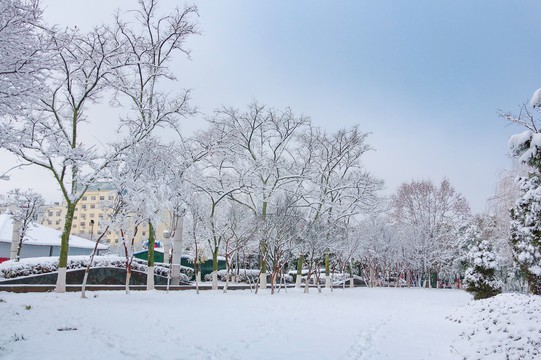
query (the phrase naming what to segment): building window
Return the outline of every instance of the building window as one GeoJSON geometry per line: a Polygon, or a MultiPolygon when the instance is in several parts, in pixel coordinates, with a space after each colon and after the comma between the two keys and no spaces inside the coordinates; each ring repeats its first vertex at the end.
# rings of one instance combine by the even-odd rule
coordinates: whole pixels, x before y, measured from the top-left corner
{"type": "Polygon", "coordinates": [[[81,222],[80,225],[80,226],[84,227],[85,226],[85,222],[81,222]]]}
{"type": "Polygon", "coordinates": [[[109,196],[108,198],[109,200],[113,200],[114,197],[113,196],[109,196]]]}
{"type": "Polygon", "coordinates": [[[142,235],[145,236],[146,235],[146,231],[142,231],[142,235]]]}
{"type": "Polygon", "coordinates": [[[97,233],[99,235],[101,235],[102,234],[102,230],[98,230],[97,233]]]}
{"type": "Polygon", "coordinates": [[[76,220],[77,220],[77,216],[73,216],[73,219],[76,220]]]}
{"type": "Polygon", "coordinates": [[[53,212],[51,210],[49,213],[48,211],[48,216],[51,217],[53,216],[53,212]]]}
{"type": "Polygon", "coordinates": [[[86,210],[86,205],[82,205],[82,209],[85,210],[86,210]]]}
{"type": "Polygon", "coordinates": [[[47,221],[48,225],[51,225],[53,223],[51,222],[53,221],[49,220],[47,221]]]}
{"type": "Polygon", "coordinates": [[[103,218],[103,213],[99,213],[98,216],[99,218],[103,218]]]}
{"type": "Polygon", "coordinates": [[[56,221],[55,225],[59,225],[60,224],[60,220],[56,220],[56,221]]]}
{"type": "Polygon", "coordinates": [[[56,214],[57,217],[61,216],[61,212],[59,211],[57,211],[56,214]]]}
{"type": "Polygon", "coordinates": [[[101,201],[105,200],[105,196],[100,196],[100,201],[101,201]]]}
{"type": "Polygon", "coordinates": [[[84,196],[83,195],[82,200],[87,200],[87,198],[88,197],[84,196]]]}
{"type": "Polygon", "coordinates": [[[73,223],[72,228],[77,228],[77,226],[78,225],[74,224],[73,223]]]}
{"type": "Polygon", "coordinates": [[[91,200],[96,200],[96,196],[91,196],[91,200]]]}
{"type": "Polygon", "coordinates": [[[92,213],[89,215],[90,218],[94,218],[94,215],[96,214],[92,213]]]}
{"type": "Polygon", "coordinates": [[[95,204],[91,204],[90,207],[92,209],[94,209],[95,208],[95,204]]]}

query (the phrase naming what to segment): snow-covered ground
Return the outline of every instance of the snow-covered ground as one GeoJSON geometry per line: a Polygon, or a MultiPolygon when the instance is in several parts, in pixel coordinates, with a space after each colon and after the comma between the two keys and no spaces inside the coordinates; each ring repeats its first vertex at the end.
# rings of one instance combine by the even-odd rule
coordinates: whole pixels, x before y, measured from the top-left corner
{"type": "Polygon", "coordinates": [[[512,293],[499,295],[489,299],[473,302],[467,307],[458,310],[450,319],[455,322],[467,325],[453,345],[454,349],[468,359],[508,359],[512,360],[541,359],[541,296],[531,296],[512,293]]]}
{"type": "MultiPolygon", "coordinates": [[[[0,293],[0,358],[7,359],[232,359],[462,359],[458,352],[471,354],[475,344],[465,334],[484,326],[477,314],[487,309],[488,302],[476,302],[468,306],[472,296],[460,290],[369,288],[356,288],[318,294],[314,288],[308,295],[294,288],[274,295],[264,291],[256,295],[247,290],[224,293],[217,291],[203,291],[199,296],[193,291],[169,292],[131,292],[130,296],[120,292],[91,292],[88,299],[80,299],[80,293],[30,293],[26,294],[0,293]]],[[[540,328],[537,322],[541,320],[538,311],[533,320],[521,315],[508,330],[521,335],[532,327],[540,328]]],[[[503,295],[500,306],[504,307],[525,300],[525,295],[503,295]]],[[[491,337],[478,333],[477,337],[485,342],[491,337]]],[[[531,305],[539,305],[537,298],[531,305]]]]}

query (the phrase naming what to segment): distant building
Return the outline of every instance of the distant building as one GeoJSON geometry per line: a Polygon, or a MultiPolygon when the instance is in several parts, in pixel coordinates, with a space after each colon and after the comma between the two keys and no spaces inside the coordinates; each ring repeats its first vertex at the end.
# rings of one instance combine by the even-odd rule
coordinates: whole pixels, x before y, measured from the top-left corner
{"type": "MultiPolygon", "coordinates": [[[[21,248],[20,258],[52,256],[59,256],[61,240],[61,231],[56,230],[39,224],[34,224],[28,229],[27,236],[21,248]]],[[[13,229],[13,223],[11,217],[7,214],[0,214],[0,262],[9,260],[11,248],[13,229]]],[[[91,254],[95,246],[95,242],[71,235],[69,245],[69,255],[86,255],[91,254]]],[[[109,246],[102,244],[98,244],[98,253],[107,250],[109,246]]]]}
{"type": "MultiPolygon", "coordinates": [[[[111,186],[105,182],[94,186],[89,187],[77,205],[75,209],[72,225],[71,234],[84,238],[96,240],[101,235],[105,229],[101,224],[102,220],[106,219],[108,213],[104,209],[105,202],[114,200],[115,195],[111,186]],[[91,225],[93,220],[94,226],[91,225]]],[[[64,227],[67,206],[64,201],[62,204],[56,203],[47,210],[41,220],[41,224],[52,228],[58,230],[62,231],[64,227]]],[[[137,250],[141,250],[148,241],[148,224],[143,224],[138,230],[134,243],[137,250]]],[[[120,235],[109,229],[100,242],[108,244],[113,248],[121,247],[120,235]]],[[[165,224],[160,224],[156,230],[156,241],[159,242],[163,236],[163,232],[166,228],[165,224]]]]}
{"type": "Polygon", "coordinates": [[[57,230],[62,230],[64,225],[66,212],[66,207],[56,201],[55,203],[47,207],[45,211],[42,215],[39,222],[43,225],[50,227],[57,230]]]}

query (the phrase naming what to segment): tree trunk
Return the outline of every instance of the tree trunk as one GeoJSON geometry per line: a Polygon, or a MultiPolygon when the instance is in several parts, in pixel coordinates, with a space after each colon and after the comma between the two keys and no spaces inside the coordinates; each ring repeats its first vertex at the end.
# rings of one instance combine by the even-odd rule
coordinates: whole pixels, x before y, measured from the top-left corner
{"type": "Polygon", "coordinates": [[[267,289],[267,273],[265,272],[261,272],[260,274],[260,278],[259,282],[260,282],[259,286],[262,290],[267,289]]]}
{"type": "Polygon", "coordinates": [[[129,265],[127,265],[127,270],[126,274],[125,287],[126,294],[129,294],[130,290],[129,284],[130,286],[131,272],[131,266],[129,265]]]}
{"type": "Polygon", "coordinates": [[[320,276],[321,274],[319,270],[319,267],[316,267],[315,272],[315,278],[316,286],[319,294],[320,292],[321,294],[320,280],[320,276]]]}
{"type": "Polygon", "coordinates": [[[196,285],[196,294],[199,294],[199,290],[200,274],[199,268],[197,265],[197,260],[196,260],[198,257],[197,251],[197,247],[196,245],[196,250],[194,262],[194,274],[196,285]]]}
{"type": "Polygon", "coordinates": [[[152,223],[149,220],[149,235],[148,256],[148,260],[147,283],[147,290],[154,290],[154,257],[155,235],[155,230],[152,223]]]}
{"type": "Polygon", "coordinates": [[[277,272],[278,271],[274,266],[273,271],[273,273],[271,275],[271,294],[274,294],[275,286],[276,286],[277,272]]]}
{"type": "Polygon", "coordinates": [[[155,289],[154,278],[154,266],[148,266],[147,279],[147,285],[146,290],[153,290],[155,289]]]}
{"type": "Polygon", "coordinates": [[[354,287],[353,270],[352,263],[351,260],[349,265],[350,275],[350,283],[349,287],[352,288],[354,287]]]}
{"type": "Polygon", "coordinates": [[[217,290],[218,288],[218,280],[217,271],[215,270],[213,270],[212,275],[212,290],[217,290]]]}
{"type": "Polygon", "coordinates": [[[22,240],[20,234],[20,222],[16,220],[13,221],[12,235],[12,239],[10,253],[10,260],[14,260],[18,261],[20,257],[20,249],[22,246],[22,240]]]}
{"type": "Polygon", "coordinates": [[[334,284],[334,279],[335,269],[335,265],[333,265],[333,267],[331,275],[331,292],[333,292],[334,284]]]}
{"type": "Polygon", "coordinates": [[[308,272],[307,277],[304,289],[304,293],[308,294],[309,292],[309,283],[312,275],[311,271],[311,267],[308,272]]]}
{"type": "Polygon", "coordinates": [[[175,286],[180,285],[180,275],[181,253],[182,241],[183,223],[183,219],[177,217],[176,222],[176,227],[173,239],[173,253],[171,267],[171,284],[175,286]]]}
{"type": "Polygon", "coordinates": [[[302,279],[302,268],[304,259],[304,255],[301,255],[299,258],[297,268],[297,274],[295,288],[299,288],[301,287],[302,279]]]}
{"type": "Polygon", "coordinates": [[[330,288],[330,267],[329,265],[330,261],[329,257],[329,252],[327,251],[325,255],[325,288],[330,288]]]}
{"type": "MultiPolygon", "coordinates": [[[[97,240],[92,253],[90,257],[89,263],[85,271],[85,273],[82,285],[82,292],[81,297],[85,299],[85,293],[88,276],[91,267],[93,263],[94,258],[97,252],[97,249],[100,241],[107,232],[109,228],[110,227],[106,227],[102,234],[97,240]]],[[[94,223],[92,222],[91,237],[91,241],[92,239],[93,229],[94,223]]]]}
{"type": "Polygon", "coordinates": [[[223,293],[227,293],[227,289],[229,284],[229,269],[226,274],[226,281],[225,285],[223,289],[223,293]]]}
{"type": "Polygon", "coordinates": [[[17,249],[16,258],[15,257],[16,262],[19,262],[20,260],[20,256],[22,248],[24,238],[21,236],[19,241],[17,249]]]}
{"type": "Polygon", "coordinates": [[[217,258],[218,254],[218,247],[215,247],[213,253],[213,263],[212,282],[212,290],[217,290],[218,288],[217,280],[218,260],[217,258]]]}
{"type": "MultiPolygon", "coordinates": [[[[267,289],[267,274],[266,270],[267,270],[266,262],[264,258],[264,255],[262,255],[261,266],[260,276],[259,287],[264,290],[265,289],[267,289]]],[[[265,245],[263,242],[262,247],[262,254],[264,254],[265,249],[265,245]]]]}
{"type": "Polygon", "coordinates": [[[73,219],[76,203],[68,202],[64,228],[61,238],[61,243],[59,259],[57,280],[55,290],[58,293],[66,293],[66,271],[68,254],[69,246],[69,238],[71,230],[73,219]]]}

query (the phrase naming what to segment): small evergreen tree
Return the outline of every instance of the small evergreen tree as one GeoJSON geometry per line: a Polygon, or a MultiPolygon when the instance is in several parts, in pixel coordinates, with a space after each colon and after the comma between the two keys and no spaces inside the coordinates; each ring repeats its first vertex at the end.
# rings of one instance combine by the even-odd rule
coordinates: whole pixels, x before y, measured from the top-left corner
{"type": "Polygon", "coordinates": [[[497,262],[497,258],[493,248],[490,242],[486,240],[482,240],[474,243],[470,249],[467,256],[470,264],[466,270],[465,279],[466,290],[474,295],[475,300],[483,299],[491,297],[501,293],[503,284],[496,276],[496,271],[498,266],[497,262]]]}

